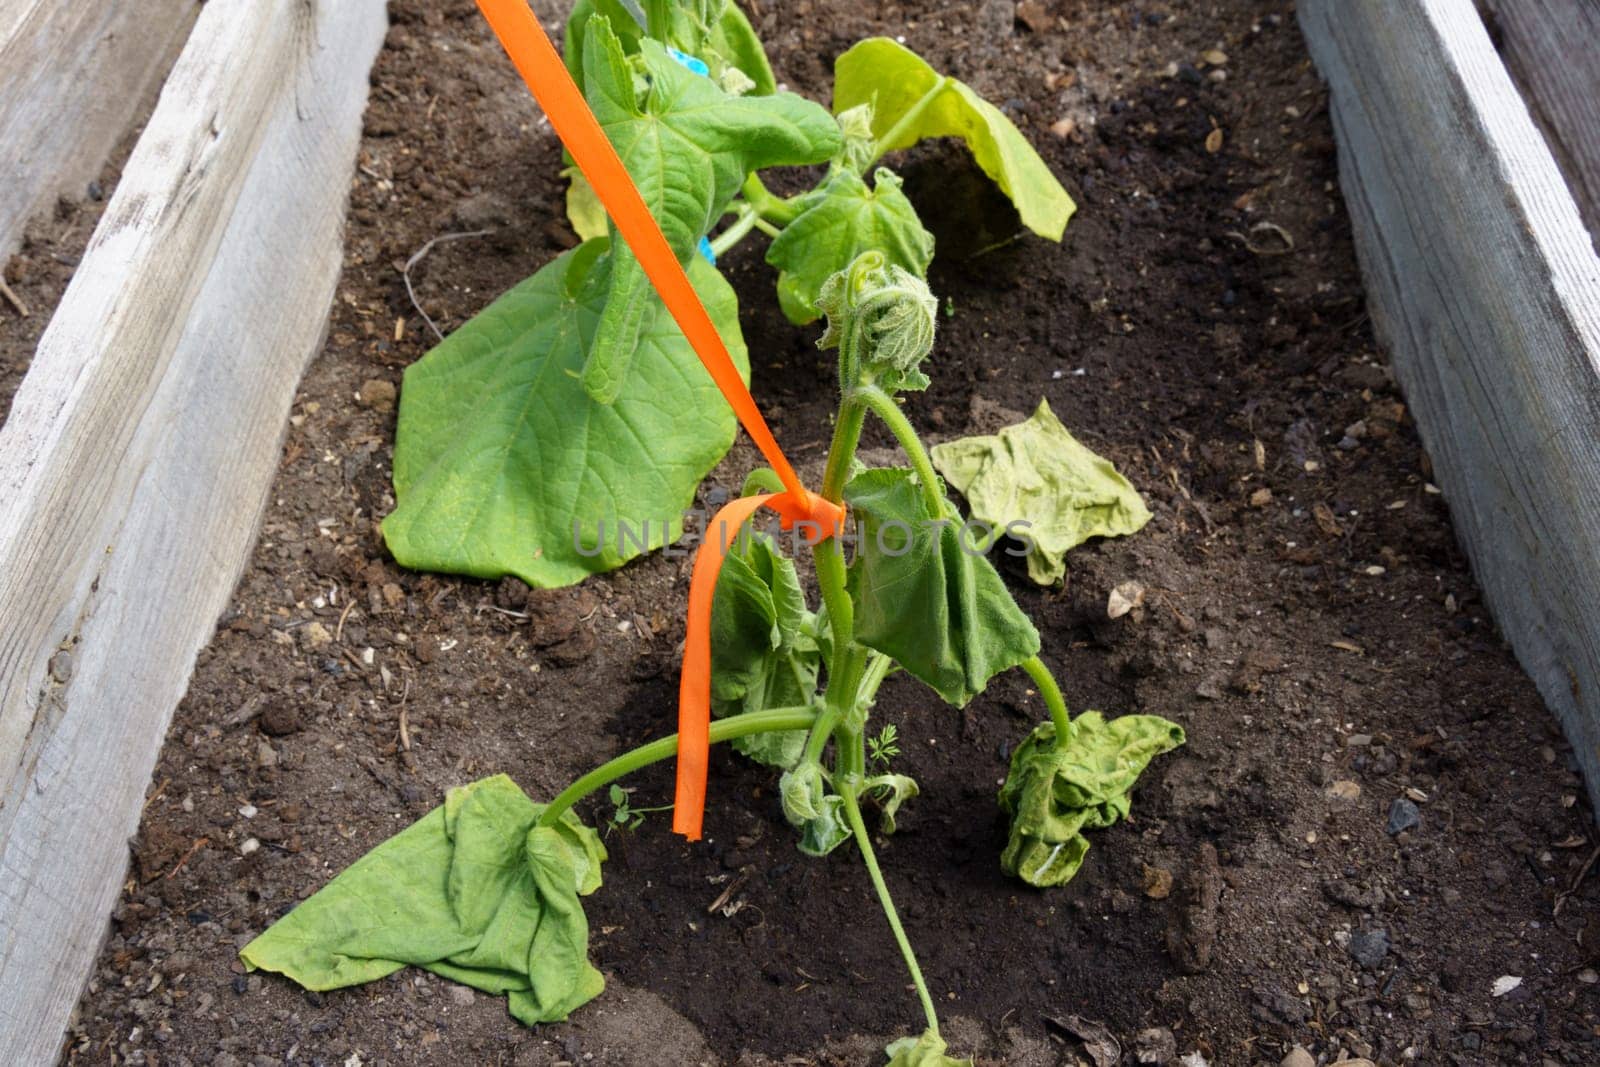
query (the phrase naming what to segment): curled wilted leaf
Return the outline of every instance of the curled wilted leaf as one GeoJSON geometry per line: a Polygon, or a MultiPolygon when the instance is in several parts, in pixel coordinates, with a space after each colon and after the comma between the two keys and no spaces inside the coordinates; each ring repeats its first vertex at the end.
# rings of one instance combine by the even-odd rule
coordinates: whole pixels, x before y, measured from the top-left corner
{"type": "MultiPolygon", "coordinates": [[[[807,706],[815,700],[821,652],[815,639],[816,617],[809,611],[793,561],[781,554],[771,538],[747,529],[737,536],[718,577],[711,624],[713,710],[719,717],[738,713],[807,706]]],[[[802,730],[753,734],[733,741],[735,748],[759,762],[786,769],[798,759],[808,733],[802,730]]]]}
{"type": "Polygon", "coordinates": [[[788,821],[801,831],[800,850],[809,855],[821,857],[828,854],[851,836],[841,797],[829,791],[827,774],[817,762],[803,763],[784,774],[780,780],[780,795],[782,808],[788,821]]]}
{"type": "Polygon", "coordinates": [[[937,445],[932,450],[933,464],[954,489],[966,495],[973,520],[1007,532],[1022,534],[1028,544],[1027,563],[1030,577],[1039,584],[1053,584],[1065,575],[1064,554],[1090,538],[1128,535],[1142,528],[1152,517],[1134,487],[1106,460],[1075,440],[1042,400],[1032,416],[1024,422],[1004,428],[998,434],[966,438],[937,445]]]}
{"type": "Polygon", "coordinates": [[[863,793],[871,795],[881,805],[880,832],[886,835],[896,833],[896,813],[905,801],[919,795],[920,790],[915,780],[908,776],[899,774],[885,774],[867,778],[862,785],[863,793]]]}
{"type": "Polygon", "coordinates": [[[587,959],[588,927],[578,896],[597,890],[606,853],[598,836],[568,811],[555,826],[536,825],[545,805],[532,803],[508,777],[499,775],[450,791],[444,804],[367,854],[241,950],[246,968],[278,971],[311,990],[328,990],[372,981],[412,964],[491,994],[508,994],[512,1016],[529,1025],[560,1020],[602,991],[604,980],[587,959]]]}
{"type": "Polygon", "coordinates": [[[957,1059],[946,1055],[947,1043],[934,1031],[925,1031],[916,1038],[907,1037],[897,1040],[886,1047],[885,1052],[890,1058],[887,1067],[973,1067],[972,1059],[957,1059]]]}
{"type": "Polygon", "coordinates": [[[1042,723],[1013,753],[1008,776],[999,793],[999,804],[1012,818],[1011,832],[1001,860],[1004,870],[1039,888],[1064,884],[1075,875],[1090,844],[1083,831],[1108,827],[1129,813],[1132,787],[1153,757],[1184,744],[1184,729],[1157,716],[1126,716],[1107,722],[1099,712],[1088,711],[1073,719],[1066,745],[1057,745],[1054,724],[1042,723]]]}

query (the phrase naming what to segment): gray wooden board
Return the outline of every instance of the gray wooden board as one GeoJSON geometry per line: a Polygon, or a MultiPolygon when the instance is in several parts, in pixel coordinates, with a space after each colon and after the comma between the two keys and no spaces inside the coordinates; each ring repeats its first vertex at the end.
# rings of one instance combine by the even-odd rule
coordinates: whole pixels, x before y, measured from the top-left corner
{"type": "Polygon", "coordinates": [[[342,260],[342,221],[359,140],[370,67],[387,29],[383,0],[210,0],[202,12],[0,431],[0,1064],[53,1063],[117,898],[145,790],[174,708],[245,563],[279,459],[283,428],[303,366],[319,346],[342,260]]]}
{"type": "Polygon", "coordinates": [[[30,217],[49,208],[60,193],[81,198],[169,64],[200,6],[200,0],[139,0],[130,3],[101,0],[8,0],[0,5],[0,265],[16,247],[30,217]]]}
{"type": "Polygon", "coordinates": [[[1329,85],[1344,196],[1350,209],[1374,327],[1391,358],[1452,511],[1454,523],[1501,630],[1570,737],[1594,798],[1600,802],[1600,340],[1600,265],[1562,175],[1469,0],[1301,0],[1298,13],[1313,56],[1329,85]]]}
{"type": "Polygon", "coordinates": [[[1490,0],[1490,8],[1497,27],[1496,39],[1511,71],[1523,88],[1534,113],[1576,197],[1596,247],[1600,249],[1600,0],[1490,0]]]}

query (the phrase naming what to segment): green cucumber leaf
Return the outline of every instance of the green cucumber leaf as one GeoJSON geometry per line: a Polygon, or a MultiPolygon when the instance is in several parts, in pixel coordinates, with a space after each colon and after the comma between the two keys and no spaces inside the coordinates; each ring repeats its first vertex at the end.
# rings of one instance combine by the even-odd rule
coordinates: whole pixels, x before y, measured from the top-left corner
{"type": "Polygon", "coordinates": [[[780,777],[781,806],[787,820],[802,832],[798,847],[802,853],[815,857],[825,856],[852,836],[842,797],[830,791],[827,774],[817,762],[810,762],[793,767],[780,777]]]}
{"type": "Polygon", "coordinates": [[[1109,462],[1080,443],[1058,420],[1043,399],[1032,416],[1024,422],[1003,428],[997,435],[977,436],[937,445],[932,450],[932,461],[951,486],[966,496],[972,518],[1003,533],[1009,524],[1024,523],[1031,546],[1027,558],[1029,576],[1038,584],[1055,584],[1065,575],[1065,553],[1091,538],[1129,535],[1141,529],[1152,517],[1137,491],[1109,462]]]}
{"type": "Polygon", "coordinates": [[[501,774],[450,791],[444,804],[368,853],[248,944],[240,953],[246,967],[284,974],[309,990],[329,990],[372,981],[412,964],[493,995],[508,994],[511,1014],[527,1025],[561,1020],[601,992],[605,981],[587,959],[588,925],[578,898],[597,889],[606,852],[598,836],[568,811],[554,828],[535,826],[545,806],[531,802],[509,778],[501,774]]]}
{"type": "Polygon", "coordinates": [[[906,671],[935,689],[947,702],[962,707],[999,672],[1021,664],[1039,651],[1040,635],[1010,595],[998,573],[969,538],[964,538],[955,510],[946,501],[944,514],[931,514],[910,469],[874,469],[855,476],[847,485],[843,497],[860,521],[860,540],[849,573],[849,589],[855,605],[856,639],[863,644],[895,659],[906,671]]]}
{"type": "MultiPolygon", "coordinates": [[[[644,333],[633,372],[615,403],[603,406],[586,395],[577,378],[584,356],[583,337],[593,333],[606,295],[594,281],[611,259],[602,238],[565,254],[505,294],[405,372],[393,463],[397,508],[382,523],[386,541],[396,560],[406,567],[492,578],[511,574],[536,587],[559,587],[617,567],[644,551],[676,541],[699,480],[721,459],[733,441],[736,419],[670,317],[662,314],[644,333]],[[638,536],[622,537],[622,521],[638,536]]],[[[688,271],[741,372],[747,374],[747,357],[738,324],[735,294],[715,268],[696,257],[688,271]]]]}
{"type": "Polygon", "coordinates": [[[885,257],[886,265],[897,266],[924,278],[934,251],[934,237],[923,228],[915,210],[902,191],[902,180],[886,167],[877,169],[872,187],[856,172],[837,167],[824,183],[801,199],[802,213],[772,241],[765,259],[780,270],[780,305],[797,326],[813,321],[821,315],[816,301],[824,283],[832,275],[850,266],[861,253],[876,250],[885,257]]]}
{"type": "Polygon", "coordinates": [[[643,11],[634,0],[577,0],[566,22],[563,46],[563,56],[570,75],[581,90],[585,89],[585,41],[590,19],[598,14],[607,20],[612,31],[627,54],[632,55],[638,53],[640,40],[645,36],[643,11]]]}
{"type": "MultiPolygon", "coordinates": [[[[820,652],[813,637],[816,616],[808,611],[794,563],[779,553],[770,539],[746,530],[733,544],[723,563],[713,603],[711,630],[713,713],[720,717],[739,713],[810,705],[816,700],[820,652]]],[[[797,730],[748,735],[732,742],[735,749],[766,765],[788,768],[799,759],[808,731],[797,730]]]]}
{"type": "MultiPolygon", "coordinates": [[[[838,150],[841,136],[837,125],[824,108],[788,92],[764,96],[735,96],[680,64],[656,40],[641,38],[635,64],[605,17],[594,15],[583,34],[586,93],[590,106],[681,262],[695,255],[697,243],[717,222],[751,171],[770,166],[810,164],[828,159],[838,150]],[[641,99],[637,82],[641,68],[648,87],[641,99]]],[[[598,401],[609,404],[619,396],[637,350],[636,339],[649,329],[659,302],[630,248],[614,243],[611,289],[582,372],[584,388],[598,401]]]]}
{"type": "Polygon", "coordinates": [[[999,805],[1013,820],[1001,861],[1004,871],[1040,888],[1064,884],[1076,874],[1090,845],[1084,831],[1108,827],[1129,814],[1132,788],[1150,760],[1185,743],[1183,728],[1158,716],[1130,715],[1107,722],[1101,713],[1088,710],[1072,720],[1066,746],[1056,746],[1054,723],[1043,723],[1013,752],[1007,778],[999,793],[999,805]]]}
{"type": "Polygon", "coordinates": [[[564,170],[569,179],[565,202],[567,216],[577,236],[583,241],[608,236],[608,218],[604,208],[590,183],[575,165],[564,170]]]}
{"type": "Polygon", "coordinates": [[[836,61],[833,107],[836,114],[863,104],[872,104],[873,129],[880,140],[893,132],[895,137],[880,146],[884,152],[904,148],[926,138],[949,136],[963,139],[984,173],[999,186],[1015,206],[1024,225],[1040,236],[1059,241],[1076,206],[1041,158],[1006,116],[959,80],[942,76],[913,52],[891,39],[879,37],[859,42],[836,61]],[[928,93],[936,94],[902,126],[901,122],[928,93]]]}
{"type": "Polygon", "coordinates": [[[946,1055],[947,1044],[939,1035],[931,1031],[926,1031],[915,1038],[908,1037],[897,1040],[886,1047],[885,1052],[890,1058],[887,1067],[973,1067],[974,1060],[968,1059],[957,1059],[946,1055]]]}

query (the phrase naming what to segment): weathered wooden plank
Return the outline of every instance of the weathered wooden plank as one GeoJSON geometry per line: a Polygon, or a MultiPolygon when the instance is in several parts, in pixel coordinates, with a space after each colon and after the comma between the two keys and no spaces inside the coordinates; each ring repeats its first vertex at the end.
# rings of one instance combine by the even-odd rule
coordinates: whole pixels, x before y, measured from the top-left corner
{"type": "Polygon", "coordinates": [[[172,711],[242,569],[277,463],[282,431],[303,365],[319,344],[342,259],[341,227],[371,66],[386,29],[383,0],[211,0],[205,7],[0,431],[0,1063],[50,1063],[99,945],[127,863],[127,846],[172,711]]]}
{"type": "Polygon", "coordinates": [[[1301,0],[1298,12],[1314,58],[1329,84],[1344,194],[1352,217],[1374,327],[1392,360],[1451,508],[1456,528],[1502,631],[1572,741],[1593,797],[1600,803],[1600,438],[1600,265],[1559,169],[1469,0],[1301,0]]]}
{"type": "Polygon", "coordinates": [[[79,197],[127,130],[142,102],[166,69],[199,8],[200,0],[141,0],[137,3],[109,3],[104,0],[12,0],[0,6],[0,263],[16,248],[28,220],[65,192],[79,197]]]}
{"type": "Polygon", "coordinates": [[[1533,111],[1573,191],[1596,247],[1600,249],[1600,0],[1491,0],[1490,7],[1497,32],[1494,36],[1510,70],[1523,87],[1533,111]]]}

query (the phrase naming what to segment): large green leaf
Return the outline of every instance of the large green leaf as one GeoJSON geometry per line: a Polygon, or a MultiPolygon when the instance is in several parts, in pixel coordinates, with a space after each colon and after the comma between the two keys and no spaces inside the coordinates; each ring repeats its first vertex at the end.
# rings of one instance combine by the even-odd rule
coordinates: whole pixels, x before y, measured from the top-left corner
{"type": "MultiPolygon", "coordinates": [[[[403,566],[490,578],[511,574],[538,588],[568,585],[623,564],[638,553],[676,540],[699,481],[732,444],[736,420],[670,317],[662,315],[643,334],[633,372],[613,405],[601,405],[585,394],[578,381],[586,337],[593,332],[605,294],[590,275],[606,266],[603,238],[565,254],[508,292],[405,372],[394,462],[397,508],[382,524],[389,549],[403,566]]],[[[697,257],[688,270],[740,369],[747,367],[734,293],[714,268],[697,257]]]]}
{"type": "Polygon", "coordinates": [[[545,806],[531,802],[510,779],[500,774],[448,792],[445,804],[377,847],[247,945],[240,954],[247,968],[279,972],[311,990],[329,990],[372,981],[412,964],[492,994],[508,994],[511,1014],[528,1025],[560,1020],[602,991],[604,980],[587,959],[588,926],[578,896],[598,889],[605,850],[598,836],[568,811],[554,828],[534,825],[545,806]]]}
{"type": "Polygon", "coordinates": [[[1142,528],[1151,517],[1139,494],[1112,464],[1074,439],[1042,399],[1034,414],[1024,422],[1003,428],[997,435],[971,437],[934,446],[932,462],[952,487],[966,496],[973,519],[1004,533],[1012,524],[1032,542],[1027,559],[1029,576],[1039,584],[1054,584],[1065,575],[1065,553],[1090,538],[1128,535],[1142,528]]]}
{"type": "MultiPolygon", "coordinates": [[[[735,96],[676,61],[659,42],[644,37],[634,63],[604,17],[592,16],[583,37],[586,95],[593,111],[680,260],[687,261],[753,170],[770,166],[809,164],[829,159],[842,143],[838,125],[824,109],[795,95],[735,96]],[[640,72],[647,89],[639,93],[640,72]]],[[[604,404],[619,396],[637,348],[636,339],[649,329],[658,302],[637,260],[623,243],[614,252],[608,297],[583,370],[584,388],[604,404]]]]}
{"type": "Polygon", "coordinates": [[[887,264],[900,267],[920,277],[925,276],[934,251],[934,237],[923,228],[913,206],[902,191],[902,180],[886,167],[877,169],[872,187],[861,176],[846,168],[836,168],[824,183],[801,199],[802,213],[772,241],[765,259],[780,270],[779,287],[784,311],[797,326],[814,320],[822,313],[817,305],[818,295],[829,276],[849,266],[862,252],[879,251],[887,264]]]}
{"type": "MultiPolygon", "coordinates": [[[[724,561],[714,598],[711,631],[713,712],[720,716],[771,709],[809,706],[816,698],[820,651],[815,640],[816,618],[808,609],[793,562],[779,553],[771,540],[747,529],[737,540],[724,561]]],[[[784,768],[792,766],[800,756],[808,732],[801,730],[755,734],[734,740],[733,747],[760,762],[784,768]]]]}
{"type": "Polygon", "coordinates": [[[1002,854],[1002,869],[1036,887],[1063,885],[1075,875],[1090,845],[1083,831],[1108,827],[1129,814],[1132,788],[1151,759],[1185,743],[1183,728],[1157,716],[1129,715],[1107,722],[1099,712],[1087,711],[1072,720],[1067,744],[1058,746],[1053,722],[1042,723],[1012,754],[1008,776],[999,793],[1000,807],[1013,818],[1008,843],[1002,854]]]}
{"type": "Polygon", "coordinates": [[[959,80],[941,75],[925,61],[892,39],[879,37],[860,42],[839,57],[835,65],[834,112],[839,113],[863,104],[872,105],[873,128],[880,140],[894,134],[882,147],[884,152],[907,147],[922,139],[945,136],[962,138],[980,167],[1014,203],[1025,226],[1041,236],[1059,241],[1076,205],[1028,142],[1004,114],[959,80]]]}
{"type": "Polygon", "coordinates": [[[887,1067],[973,1067],[973,1059],[957,1059],[946,1055],[947,1044],[939,1035],[931,1031],[926,1031],[915,1038],[908,1037],[897,1040],[886,1047],[885,1052],[890,1058],[887,1067]]]}
{"type": "Polygon", "coordinates": [[[935,689],[948,702],[961,707],[982,690],[995,674],[1024,662],[1039,651],[1041,639],[977,544],[964,531],[947,501],[943,513],[931,512],[911,472],[904,469],[874,469],[855,476],[845,488],[844,498],[860,521],[860,538],[848,578],[855,607],[856,640],[894,659],[911,674],[935,689]]]}

